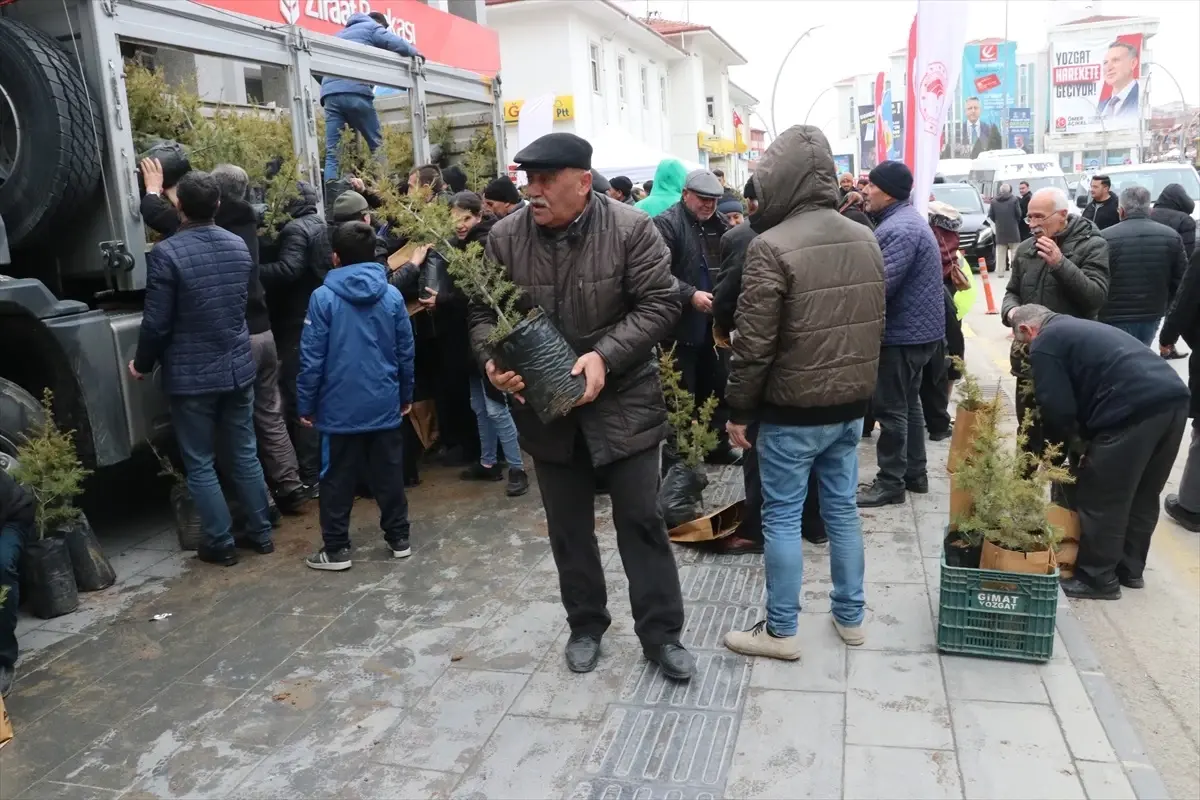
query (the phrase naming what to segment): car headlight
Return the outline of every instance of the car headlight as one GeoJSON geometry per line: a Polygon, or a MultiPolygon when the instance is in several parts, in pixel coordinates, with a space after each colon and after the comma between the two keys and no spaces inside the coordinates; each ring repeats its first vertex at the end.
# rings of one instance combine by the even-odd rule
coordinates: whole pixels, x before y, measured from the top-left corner
{"type": "Polygon", "coordinates": [[[994,238],[994,228],[989,224],[985,224],[980,230],[977,239],[977,247],[986,247],[992,245],[994,238]]]}

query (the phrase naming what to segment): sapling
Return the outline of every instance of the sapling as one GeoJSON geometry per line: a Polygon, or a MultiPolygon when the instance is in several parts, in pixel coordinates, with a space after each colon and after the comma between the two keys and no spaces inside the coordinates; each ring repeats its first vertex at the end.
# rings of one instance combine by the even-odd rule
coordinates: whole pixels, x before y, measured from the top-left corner
{"type": "Polygon", "coordinates": [[[697,469],[705,459],[719,444],[718,432],[711,425],[718,403],[716,396],[710,396],[697,409],[695,397],[683,386],[681,373],[676,366],[674,345],[670,350],[662,350],[659,359],[660,378],[668,411],[668,422],[674,434],[676,451],[683,464],[690,469],[697,469]]]}

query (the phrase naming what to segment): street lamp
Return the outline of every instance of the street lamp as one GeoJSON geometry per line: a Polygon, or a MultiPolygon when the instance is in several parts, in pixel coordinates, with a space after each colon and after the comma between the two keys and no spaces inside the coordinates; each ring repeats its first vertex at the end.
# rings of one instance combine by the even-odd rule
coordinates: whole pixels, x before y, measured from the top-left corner
{"type": "Polygon", "coordinates": [[[822,25],[817,25],[811,27],[803,32],[795,41],[782,60],[775,77],[771,95],[771,120],[772,136],[777,138],[777,130],[775,110],[775,101],[777,88],[784,68],[788,60],[800,43],[814,31],[824,26],[822,25]]]}
{"type": "MultiPolygon", "coordinates": [[[[1177,80],[1170,71],[1157,62],[1151,62],[1146,64],[1147,68],[1156,68],[1167,74],[1174,84],[1179,94],[1183,109],[1183,131],[1180,138],[1180,152],[1179,159],[1181,163],[1186,161],[1185,153],[1186,149],[1185,135],[1187,135],[1190,125],[1190,120],[1188,116],[1188,107],[1186,101],[1186,97],[1180,85],[1177,80]]],[[[1139,159],[1144,161],[1144,155],[1139,152],[1139,159]]],[[[1144,125],[1144,120],[1139,119],[1139,126],[1144,125]]],[[[1149,88],[1147,85],[1147,95],[1149,88]]]]}
{"type": "Polygon", "coordinates": [[[804,118],[804,124],[806,124],[817,103],[833,86],[831,85],[825,88],[819,93],[810,106],[810,107],[804,118]]]}

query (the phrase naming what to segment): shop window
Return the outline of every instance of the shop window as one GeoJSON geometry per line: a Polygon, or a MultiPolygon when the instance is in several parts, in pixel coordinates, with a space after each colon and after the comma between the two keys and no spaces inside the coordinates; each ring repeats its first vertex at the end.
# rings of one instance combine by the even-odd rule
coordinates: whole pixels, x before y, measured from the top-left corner
{"type": "Polygon", "coordinates": [[[627,98],[626,65],[626,61],[624,56],[617,56],[618,90],[618,95],[621,102],[625,102],[627,98]]]}
{"type": "Polygon", "coordinates": [[[595,43],[589,43],[590,70],[592,87],[592,91],[597,94],[601,94],[601,63],[600,46],[595,43]]]}

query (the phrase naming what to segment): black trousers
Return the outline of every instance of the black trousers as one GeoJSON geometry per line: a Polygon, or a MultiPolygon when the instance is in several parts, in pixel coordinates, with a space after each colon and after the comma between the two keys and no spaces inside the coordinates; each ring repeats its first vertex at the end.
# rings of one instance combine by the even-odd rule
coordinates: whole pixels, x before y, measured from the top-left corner
{"type": "MultiPolygon", "coordinates": [[[[745,494],[743,521],[739,524],[736,534],[742,538],[763,542],[761,511],[763,500],[756,448],[752,447],[744,453],[742,462],[745,494]]],[[[809,478],[808,491],[802,513],[802,534],[805,539],[819,539],[824,537],[826,533],[824,521],[821,516],[819,502],[819,484],[815,470],[811,470],[809,478]]],[[[753,424],[747,427],[747,437],[752,446],[756,443],[758,424],[753,424]]]]}
{"type": "Polygon", "coordinates": [[[1153,532],[1159,517],[1159,497],[1174,464],[1187,422],[1188,407],[1180,405],[1123,428],[1103,432],[1093,437],[1076,473],[1077,482],[1072,493],[1081,526],[1081,538],[1075,574],[1096,589],[1115,585],[1118,574],[1136,578],[1142,576],[1153,532]]]}
{"type": "Polygon", "coordinates": [[[915,345],[885,346],[881,348],[878,379],[871,409],[881,429],[877,444],[878,482],[889,491],[903,491],[905,478],[916,478],[926,474],[926,461],[924,419],[921,408],[920,389],[923,371],[943,346],[941,341],[915,345]]]}
{"type": "Polygon", "coordinates": [[[678,344],[675,349],[676,367],[681,373],[684,387],[694,395],[697,409],[712,395],[718,398],[718,406],[711,425],[718,431],[722,444],[728,440],[725,426],[728,416],[728,412],[724,402],[727,369],[720,355],[712,342],[711,338],[706,344],[694,345],[678,344]]]}
{"type": "Polygon", "coordinates": [[[951,420],[948,410],[950,385],[945,342],[938,342],[936,351],[922,371],[919,394],[925,427],[931,434],[949,430],[951,425],[951,420]]]}
{"type": "Polygon", "coordinates": [[[546,514],[550,541],[559,576],[561,597],[572,633],[602,635],[612,622],[607,609],[607,589],[595,531],[594,498],[598,477],[604,480],[611,498],[617,543],[629,583],[629,593],[637,637],[647,646],[678,642],[685,618],[678,572],[664,522],[656,507],[659,482],[659,455],[656,447],[597,469],[592,464],[581,433],[576,442],[572,464],[558,464],[535,460],[536,475],[546,514]]]}
{"type": "Polygon", "coordinates": [[[315,429],[300,425],[297,407],[297,380],[300,369],[300,344],[298,336],[285,335],[276,339],[280,365],[279,387],[287,429],[297,456],[299,477],[306,486],[318,483],[321,464],[320,435],[315,429]]]}
{"type": "Polygon", "coordinates": [[[349,521],[359,480],[364,477],[380,509],[380,525],[388,542],[394,543],[407,538],[409,533],[408,506],[403,483],[403,431],[399,428],[358,434],[328,434],[329,461],[325,476],[321,480],[319,502],[320,521],[325,550],[331,552],[350,546],[349,521]]]}
{"type": "MultiPolygon", "coordinates": [[[[1040,457],[1048,444],[1057,444],[1060,448],[1061,456],[1058,463],[1065,463],[1067,458],[1065,436],[1046,424],[1039,413],[1034,413],[1033,422],[1027,430],[1027,439],[1025,450],[1040,457]]],[[[1023,390],[1021,379],[1017,379],[1015,406],[1019,426],[1025,418],[1027,411],[1038,411],[1033,397],[1027,397],[1023,390]]]]}

